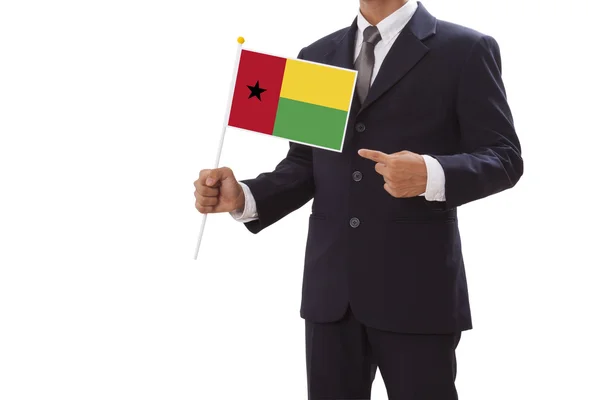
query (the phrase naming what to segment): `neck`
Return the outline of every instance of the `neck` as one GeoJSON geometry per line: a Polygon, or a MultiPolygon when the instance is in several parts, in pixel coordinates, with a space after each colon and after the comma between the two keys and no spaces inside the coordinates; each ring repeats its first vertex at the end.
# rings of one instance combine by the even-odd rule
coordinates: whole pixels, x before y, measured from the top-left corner
{"type": "Polygon", "coordinates": [[[399,9],[406,4],[409,0],[360,0],[360,12],[371,25],[377,25],[381,21],[399,9]]]}

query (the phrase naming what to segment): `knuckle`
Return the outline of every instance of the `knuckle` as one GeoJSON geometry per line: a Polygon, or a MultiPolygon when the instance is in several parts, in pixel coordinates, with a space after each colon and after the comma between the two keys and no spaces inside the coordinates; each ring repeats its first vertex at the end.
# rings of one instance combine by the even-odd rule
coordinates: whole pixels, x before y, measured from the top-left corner
{"type": "Polygon", "coordinates": [[[399,196],[399,194],[397,190],[388,183],[385,186],[386,191],[392,196],[396,198],[400,197],[399,196]]]}
{"type": "Polygon", "coordinates": [[[205,206],[202,206],[198,207],[198,210],[202,213],[209,213],[211,211],[211,207],[205,206]]]}

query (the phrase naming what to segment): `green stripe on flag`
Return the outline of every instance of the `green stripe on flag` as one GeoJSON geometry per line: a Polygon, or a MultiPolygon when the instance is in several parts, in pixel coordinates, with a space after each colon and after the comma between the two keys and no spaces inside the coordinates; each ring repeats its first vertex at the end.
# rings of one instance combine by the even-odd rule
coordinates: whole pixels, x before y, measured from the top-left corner
{"type": "Polygon", "coordinates": [[[347,116],[347,111],[340,110],[297,101],[284,98],[280,98],[273,132],[273,136],[277,136],[283,138],[312,145],[323,147],[330,149],[341,150],[347,116]]]}

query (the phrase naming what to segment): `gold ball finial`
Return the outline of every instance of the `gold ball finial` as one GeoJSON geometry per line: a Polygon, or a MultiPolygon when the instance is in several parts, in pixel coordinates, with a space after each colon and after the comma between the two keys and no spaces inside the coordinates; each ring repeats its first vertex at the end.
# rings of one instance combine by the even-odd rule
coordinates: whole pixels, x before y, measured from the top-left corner
{"type": "Polygon", "coordinates": [[[245,39],[241,36],[239,37],[238,37],[237,41],[239,44],[243,44],[245,43],[245,39]]]}

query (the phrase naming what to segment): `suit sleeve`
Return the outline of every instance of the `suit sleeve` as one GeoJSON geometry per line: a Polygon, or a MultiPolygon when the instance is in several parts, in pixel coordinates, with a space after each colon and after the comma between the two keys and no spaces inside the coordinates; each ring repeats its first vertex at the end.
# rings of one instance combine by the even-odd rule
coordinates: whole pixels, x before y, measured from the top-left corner
{"type": "Polygon", "coordinates": [[[451,155],[434,155],[444,170],[445,182],[446,206],[451,208],[486,197],[512,187],[518,182],[523,172],[523,161],[521,155],[521,146],[517,136],[501,76],[501,61],[498,43],[491,36],[483,36],[473,47],[464,65],[459,83],[456,106],[460,131],[460,153],[451,155]]]}
{"type": "MultiPolygon", "coordinates": [[[[258,219],[245,223],[246,227],[253,233],[257,233],[294,211],[301,207],[313,198],[315,191],[313,173],[312,148],[308,146],[290,142],[289,150],[286,156],[276,167],[272,172],[262,173],[255,178],[240,181],[248,186],[255,200],[258,219]]],[[[303,58],[303,50],[298,55],[299,60],[303,58]]]]}

